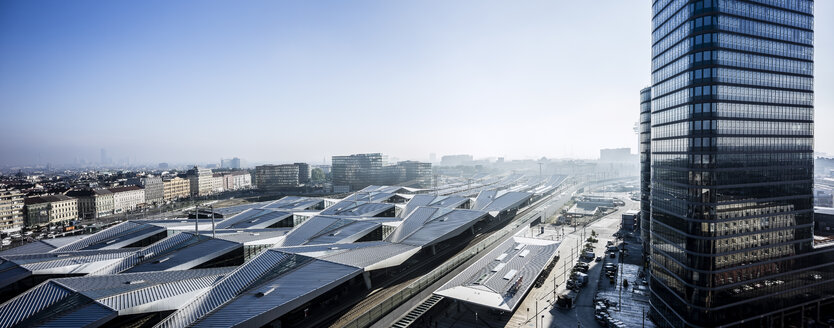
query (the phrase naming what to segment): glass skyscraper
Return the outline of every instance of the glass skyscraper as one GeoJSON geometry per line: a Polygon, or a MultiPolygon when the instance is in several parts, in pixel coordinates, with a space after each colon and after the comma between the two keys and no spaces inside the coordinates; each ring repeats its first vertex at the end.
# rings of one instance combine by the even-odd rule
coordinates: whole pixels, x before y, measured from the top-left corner
{"type": "Polygon", "coordinates": [[[783,326],[817,316],[832,305],[834,278],[833,248],[813,245],[813,0],[655,0],[652,5],[652,65],[650,153],[651,162],[649,260],[652,317],[657,324],[670,327],[783,326]]]}
{"type": "Polygon", "coordinates": [[[640,108],[639,133],[640,176],[641,189],[640,222],[640,234],[643,245],[644,254],[643,259],[647,260],[646,256],[649,249],[650,221],[651,205],[650,206],[651,175],[651,88],[647,87],[640,91],[640,108]]]}

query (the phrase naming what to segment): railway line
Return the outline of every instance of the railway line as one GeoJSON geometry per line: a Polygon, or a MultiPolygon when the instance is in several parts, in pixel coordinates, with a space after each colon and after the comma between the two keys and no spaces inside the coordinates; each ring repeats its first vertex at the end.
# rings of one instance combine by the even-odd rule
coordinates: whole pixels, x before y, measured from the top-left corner
{"type": "MultiPolygon", "coordinates": [[[[472,238],[467,239],[453,246],[445,248],[427,261],[418,262],[416,266],[409,268],[406,274],[387,282],[383,282],[386,286],[371,293],[358,302],[339,311],[335,313],[328,319],[332,321],[334,316],[339,315],[337,319],[327,326],[332,327],[344,327],[375,308],[401,291],[444,262],[461,254],[472,251],[472,247],[478,244],[505,226],[538,210],[541,205],[548,204],[555,197],[566,190],[567,186],[562,186],[548,195],[523,208],[509,220],[496,220],[488,226],[484,227],[472,238]],[[423,273],[417,275],[413,273],[423,273]]],[[[574,186],[572,190],[577,190],[581,186],[574,186]]],[[[319,320],[318,323],[322,323],[329,320],[319,320]]],[[[305,327],[319,326],[317,324],[313,324],[305,327]]]]}

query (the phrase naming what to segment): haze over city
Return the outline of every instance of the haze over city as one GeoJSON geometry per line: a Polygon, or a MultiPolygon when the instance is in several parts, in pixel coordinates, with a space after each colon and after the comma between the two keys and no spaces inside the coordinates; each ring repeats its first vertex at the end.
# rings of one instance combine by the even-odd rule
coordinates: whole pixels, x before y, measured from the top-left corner
{"type": "MultiPolygon", "coordinates": [[[[637,89],[649,85],[650,13],[648,2],[626,1],[455,1],[385,2],[381,1],[321,2],[180,2],[4,1],[0,6],[0,109],[5,125],[0,131],[0,165],[61,164],[83,159],[96,162],[102,147],[114,158],[146,163],[218,161],[220,157],[238,156],[256,162],[303,160],[316,163],[333,154],[382,151],[401,159],[427,160],[429,153],[522,158],[554,157],[597,158],[599,148],[630,147],[636,153],[637,89]]],[[[834,124],[834,68],[828,60],[816,64],[816,152],[834,153],[834,131],[823,127],[834,124]]],[[[829,19],[817,19],[815,56],[820,59],[834,57],[834,27],[829,19]]],[[[817,17],[834,16],[834,2],[818,1],[815,10],[817,17]]]]}

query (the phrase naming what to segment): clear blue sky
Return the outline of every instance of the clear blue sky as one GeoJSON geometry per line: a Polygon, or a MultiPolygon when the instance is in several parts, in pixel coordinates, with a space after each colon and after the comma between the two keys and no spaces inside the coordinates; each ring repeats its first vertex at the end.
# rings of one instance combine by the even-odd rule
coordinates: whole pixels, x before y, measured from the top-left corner
{"type": "MultiPolygon", "coordinates": [[[[205,1],[70,1],[8,0],[0,2],[0,165],[73,161],[77,157],[98,161],[98,150],[103,147],[116,159],[130,156],[133,162],[201,162],[236,156],[255,162],[321,161],[324,156],[362,152],[383,152],[402,159],[426,160],[429,154],[469,153],[478,156],[596,158],[599,148],[637,146],[633,127],[637,119],[639,89],[649,84],[650,42],[650,1],[205,1]]],[[[816,1],[816,150],[834,154],[834,45],[834,1],[816,1]]]]}

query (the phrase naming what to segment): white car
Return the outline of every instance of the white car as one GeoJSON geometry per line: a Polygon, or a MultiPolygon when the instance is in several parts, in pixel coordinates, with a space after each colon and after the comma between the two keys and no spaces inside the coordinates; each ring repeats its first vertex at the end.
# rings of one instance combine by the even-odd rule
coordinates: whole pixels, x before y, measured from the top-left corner
{"type": "Polygon", "coordinates": [[[2,246],[7,246],[11,244],[11,240],[5,239],[3,239],[2,242],[2,246]]]}

